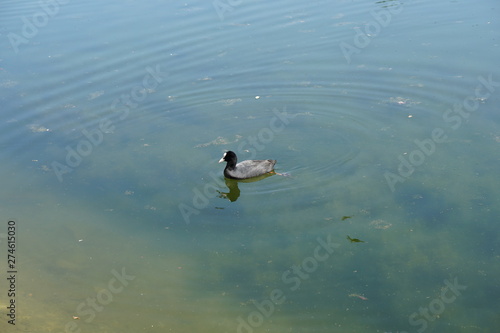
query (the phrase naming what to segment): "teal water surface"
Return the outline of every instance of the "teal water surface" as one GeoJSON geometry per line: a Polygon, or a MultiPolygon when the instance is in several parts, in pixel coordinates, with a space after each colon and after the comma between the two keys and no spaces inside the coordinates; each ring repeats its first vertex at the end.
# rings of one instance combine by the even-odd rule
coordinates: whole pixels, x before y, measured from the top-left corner
{"type": "Polygon", "coordinates": [[[497,303],[500,296],[498,252],[500,104],[499,33],[498,9],[495,2],[357,1],[199,1],[181,2],[156,0],[145,2],[6,1],[0,6],[1,170],[0,277],[7,275],[8,221],[16,221],[16,296],[9,296],[10,281],[0,280],[0,332],[497,332],[500,322],[497,303]],[[277,159],[276,174],[253,181],[225,181],[218,161],[226,150],[234,150],[240,159],[277,159]],[[8,313],[15,313],[15,324],[9,321],[8,313]],[[6,307],[15,300],[15,312],[6,307]]]}

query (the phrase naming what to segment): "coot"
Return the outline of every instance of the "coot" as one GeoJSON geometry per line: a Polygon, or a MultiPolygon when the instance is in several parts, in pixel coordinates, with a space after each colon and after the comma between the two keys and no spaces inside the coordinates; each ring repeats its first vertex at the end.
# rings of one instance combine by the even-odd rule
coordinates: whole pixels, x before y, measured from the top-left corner
{"type": "Polygon", "coordinates": [[[224,170],[224,177],[232,179],[246,179],[256,177],[273,171],[276,160],[247,160],[237,163],[237,158],[236,154],[232,151],[227,151],[219,161],[219,163],[226,161],[227,164],[224,170]]]}

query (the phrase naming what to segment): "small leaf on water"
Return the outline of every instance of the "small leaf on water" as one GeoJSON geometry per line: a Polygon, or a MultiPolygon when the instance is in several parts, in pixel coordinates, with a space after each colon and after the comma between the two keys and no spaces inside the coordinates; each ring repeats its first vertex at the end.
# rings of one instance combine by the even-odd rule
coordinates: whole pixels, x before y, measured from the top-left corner
{"type": "Polygon", "coordinates": [[[347,236],[347,239],[351,242],[360,242],[364,243],[365,242],[361,240],[356,238],[352,238],[349,236],[347,236]]]}
{"type": "Polygon", "coordinates": [[[340,219],[343,221],[347,219],[352,218],[352,216],[344,216],[340,219]]]}

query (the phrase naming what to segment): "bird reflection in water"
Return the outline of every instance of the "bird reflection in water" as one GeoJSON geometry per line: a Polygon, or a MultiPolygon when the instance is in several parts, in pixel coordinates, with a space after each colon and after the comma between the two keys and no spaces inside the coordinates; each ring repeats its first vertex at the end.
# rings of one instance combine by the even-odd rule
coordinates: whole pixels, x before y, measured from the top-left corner
{"type": "Polygon", "coordinates": [[[247,179],[240,180],[225,178],[225,183],[229,190],[229,192],[220,192],[219,190],[219,198],[226,198],[232,202],[236,201],[239,198],[240,194],[240,190],[238,184],[239,183],[250,183],[259,181],[272,176],[276,174],[275,172],[271,172],[260,176],[247,179]]]}

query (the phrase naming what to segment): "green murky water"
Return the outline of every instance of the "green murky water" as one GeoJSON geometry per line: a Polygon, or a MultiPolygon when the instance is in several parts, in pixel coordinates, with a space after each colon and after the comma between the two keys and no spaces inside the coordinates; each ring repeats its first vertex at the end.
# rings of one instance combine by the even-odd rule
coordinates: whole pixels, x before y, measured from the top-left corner
{"type": "Polygon", "coordinates": [[[16,270],[15,296],[8,296],[9,280],[0,281],[0,330],[8,332],[424,332],[495,332],[500,323],[496,313],[498,294],[498,172],[499,122],[498,21],[493,1],[466,5],[387,1],[358,4],[343,1],[307,3],[227,2],[173,4],[165,1],[137,2],[21,4],[10,1],[2,6],[0,78],[2,108],[1,167],[0,276],[7,276],[8,220],[16,221],[16,270]],[[239,159],[277,159],[276,171],[288,177],[276,175],[252,182],[225,182],[218,160],[227,149],[237,152],[239,159]],[[7,321],[11,299],[16,303],[15,326],[7,321]]]}

